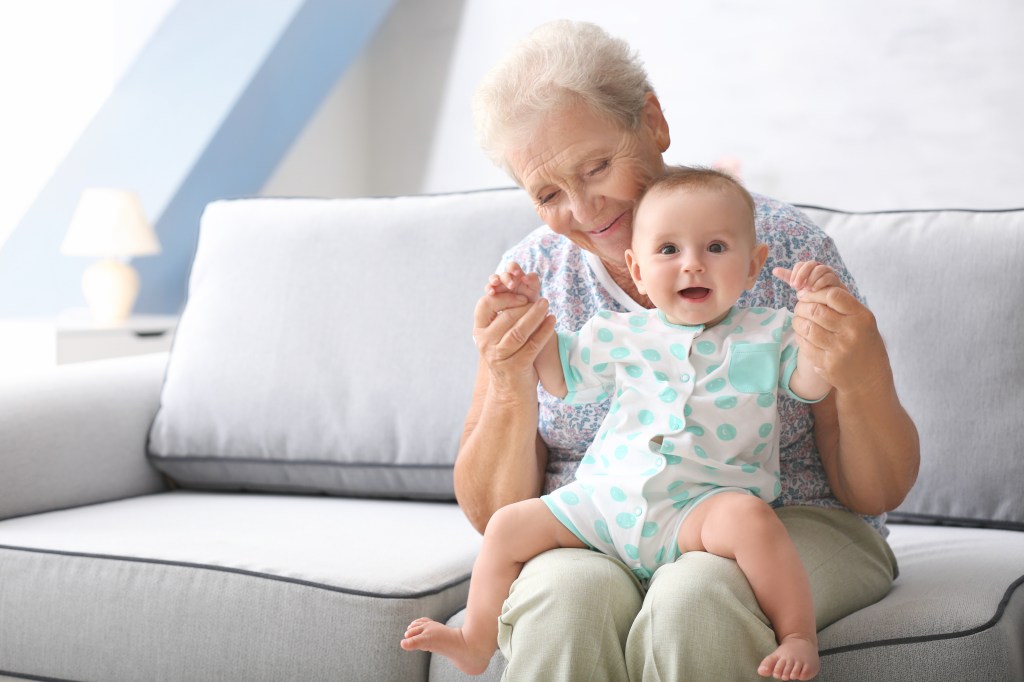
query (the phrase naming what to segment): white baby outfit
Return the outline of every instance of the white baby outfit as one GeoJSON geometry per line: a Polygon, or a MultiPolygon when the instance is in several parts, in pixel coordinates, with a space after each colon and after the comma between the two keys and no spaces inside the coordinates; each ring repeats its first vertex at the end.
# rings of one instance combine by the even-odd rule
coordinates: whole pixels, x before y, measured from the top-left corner
{"type": "Polygon", "coordinates": [[[648,579],[656,568],[679,556],[676,540],[679,527],[688,510],[710,494],[730,490],[749,492],[771,503],[779,494],[777,389],[787,389],[796,363],[797,348],[789,310],[733,308],[723,321],[713,327],[672,325],[658,309],[637,313],[600,312],[575,333],[558,333],[558,344],[568,390],[567,403],[598,402],[615,397],[595,439],[577,469],[575,480],[542,498],[554,515],[586,545],[622,559],[641,579],[648,579]]]}

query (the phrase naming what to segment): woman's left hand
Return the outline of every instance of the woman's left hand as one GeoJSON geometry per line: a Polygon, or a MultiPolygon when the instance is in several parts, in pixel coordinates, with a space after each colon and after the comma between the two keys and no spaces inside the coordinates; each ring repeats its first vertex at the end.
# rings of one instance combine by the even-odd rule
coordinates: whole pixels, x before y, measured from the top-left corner
{"type": "Polygon", "coordinates": [[[798,293],[798,302],[794,311],[793,328],[800,340],[801,363],[808,360],[837,391],[846,393],[872,390],[891,383],[891,373],[887,353],[873,313],[843,287],[828,287],[814,292],[805,288],[798,293]]]}

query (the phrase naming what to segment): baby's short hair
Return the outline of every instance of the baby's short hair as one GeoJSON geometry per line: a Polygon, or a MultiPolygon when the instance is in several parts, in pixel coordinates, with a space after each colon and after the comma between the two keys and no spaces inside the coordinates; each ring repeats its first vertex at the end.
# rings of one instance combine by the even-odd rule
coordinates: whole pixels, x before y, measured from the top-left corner
{"type": "Polygon", "coordinates": [[[634,207],[634,235],[635,233],[636,217],[645,199],[654,191],[664,191],[692,189],[701,190],[721,190],[734,192],[749,208],[751,217],[750,224],[753,232],[756,211],[755,203],[751,195],[739,181],[728,173],[707,167],[669,166],[664,174],[654,179],[639,196],[634,207]]]}

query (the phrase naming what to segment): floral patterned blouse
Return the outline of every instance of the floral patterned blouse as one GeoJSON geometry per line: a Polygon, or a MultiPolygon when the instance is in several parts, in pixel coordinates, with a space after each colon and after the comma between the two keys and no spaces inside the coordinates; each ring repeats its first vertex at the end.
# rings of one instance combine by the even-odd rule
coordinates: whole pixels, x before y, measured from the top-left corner
{"type": "MultiPolygon", "coordinates": [[[[598,258],[542,225],[504,255],[498,271],[503,271],[509,262],[518,262],[525,272],[536,272],[541,280],[542,295],[549,300],[551,312],[556,316],[558,331],[575,332],[601,309],[623,312],[638,312],[644,309],[615,284],[598,258]]],[[[755,194],[756,227],[759,240],[769,245],[769,255],[755,287],[740,297],[738,307],[794,308],[797,301],[794,290],[771,274],[774,267],[790,267],[798,261],[812,259],[830,266],[858,300],[864,301],[831,239],[804,214],[787,204],[755,194]]],[[[806,505],[844,509],[833,495],[817,451],[813,431],[813,418],[808,405],[779,395],[781,491],[773,506],[806,505]]],[[[611,401],[578,405],[565,403],[538,387],[540,433],[550,451],[542,494],[546,494],[570,481],[607,412],[611,401]]],[[[885,515],[862,517],[885,536],[885,515]]]]}

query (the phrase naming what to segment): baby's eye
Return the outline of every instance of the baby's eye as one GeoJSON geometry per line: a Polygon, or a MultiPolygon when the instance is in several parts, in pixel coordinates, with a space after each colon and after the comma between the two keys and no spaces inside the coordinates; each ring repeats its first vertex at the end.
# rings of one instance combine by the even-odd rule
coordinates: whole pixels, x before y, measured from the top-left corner
{"type": "Polygon", "coordinates": [[[720,254],[726,252],[726,244],[719,242],[712,242],[708,247],[708,252],[715,254],[720,254]]]}
{"type": "Polygon", "coordinates": [[[662,246],[658,249],[658,253],[662,255],[672,255],[678,253],[677,247],[671,244],[667,244],[662,246]]]}

